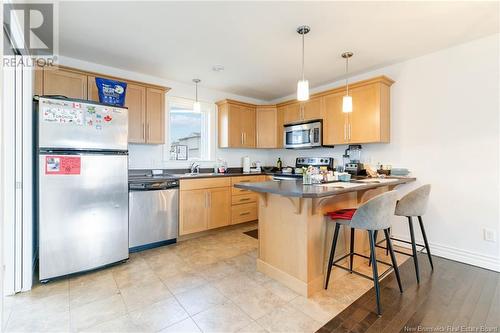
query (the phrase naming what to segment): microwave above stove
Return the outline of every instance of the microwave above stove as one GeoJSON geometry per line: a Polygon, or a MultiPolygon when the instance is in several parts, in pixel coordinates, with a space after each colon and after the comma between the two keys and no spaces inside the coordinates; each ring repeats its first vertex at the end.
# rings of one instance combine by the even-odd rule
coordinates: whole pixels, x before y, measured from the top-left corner
{"type": "Polygon", "coordinates": [[[283,140],[284,144],[284,148],[291,149],[298,149],[318,147],[322,146],[322,120],[315,120],[303,123],[284,125],[284,135],[283,140]]]}

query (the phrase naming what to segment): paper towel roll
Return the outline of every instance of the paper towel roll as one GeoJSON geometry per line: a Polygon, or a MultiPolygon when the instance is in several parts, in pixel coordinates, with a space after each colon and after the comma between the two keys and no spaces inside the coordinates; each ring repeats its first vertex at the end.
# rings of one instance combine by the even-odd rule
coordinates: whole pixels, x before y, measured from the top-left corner
{"type": "Polygon", "coordinates": [[[249,173],[250,171],[250,158],[248,156],[244,156],[246,157],[243,157],[243,172],[245,173],[249,173]]]}

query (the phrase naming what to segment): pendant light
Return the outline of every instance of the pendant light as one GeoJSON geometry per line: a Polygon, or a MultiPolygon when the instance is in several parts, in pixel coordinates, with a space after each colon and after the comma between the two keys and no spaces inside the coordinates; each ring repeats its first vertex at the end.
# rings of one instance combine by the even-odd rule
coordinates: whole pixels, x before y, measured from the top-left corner
{"type": "Polygon", "coordinates": [[[343,98],[342,111],[345,113],[351,113],[353,109],[352,106],[352,98],[349,94],[348,75],[348,68],[349,58],[353,57],[353,52],[345,52],[341,55],[345,60],[346,58],[346,94],[343,98]]]}
{"type": "Polygon", "coordinates": [[[201,105],[199,101],[198,100],[198,83],[202,81],[199,79],[194,79],[192,80],[195,84],[195,93],[196,97],[195,101],[193,105],[193,110],[196,112],[200,112],[201,110],[201,105]]]}
{"type": "Polygon", "coordinates": [[[297,28],[297,32],[302,36],[302,76],[301,80],[298,81],[297,86],[297,100],[300,101],[305,101],[309,99],[309,85],[308,80],[305,80],[304,73],[304,54],[305,50],[304,39],[305,34],[309,33],[310,31],[310,27],[306,25],[302,25],[297,28]]]}

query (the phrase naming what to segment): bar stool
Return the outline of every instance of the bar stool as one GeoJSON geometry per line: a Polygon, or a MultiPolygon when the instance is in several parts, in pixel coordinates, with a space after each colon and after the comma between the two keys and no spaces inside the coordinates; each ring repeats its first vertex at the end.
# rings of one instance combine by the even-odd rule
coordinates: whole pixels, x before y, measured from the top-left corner
{"type": "MultiPolygon", "coordinates": [[[[418,284],[420,280],[419,271],[419,265],[417,255],[425,249],[430,263],[431,269],[434,270],[430,249],[424,227],[423,223],[422,216],[426,211],[431,188],[431,184],[426,184],[410,192],[401,198],[396,204],[395,215],[407,217],[409,225],[410,237],[411,241],[402,240],[391,236],[390,239],[400,242],[410,244],[412,248],[412,253],[411,255],[402,251],[394,250],[396,252],[405,255],[413,257],[417,282],[418,284]],[[424,242],[424,245],[416,243],[415,239],[412,216],[418,218],[420,227],[424,242]],[[419,246],[421,250],[417,251],[417,246],[419,246]]],[[[378,244],[384,240],[382,240],[376,244],[377,247],[384,248],[378,244]]]]}
{"type": "Polygon", "coordinates": [[[377,314],[381,315],[380,295],[379,280],[394,270],[397,280],[400,292],[403,292],[398,268],[388,231],[390,224],[391,217],[393,216],[397,198],[397,191],[389,191],[374,197],[364,203],[356,209],[349,209],[326,213],[335,224],[334,234],[329,259],[325,285],[325,289],[327,289],[332,267],[335,266],[371,280],[373,280],[376,294],[377,314]],[[340,227],[342,224],[351,228],[350,248],[349,253],[336,260],[334,258],[340,227]],[[388,249],[391,258],[392,264],[387,263],[376,259],[375,246],[375,231],[383,230],[387,240],[388,249]],[[366,230],[368,231],[371,253],[370,257],[360,254],[354,252],[354,233],[355,229],[366,230]],[[353,270],[353,256],[355,255],[372,260],[372,269],[373,277],[357,272],[353,270]],[[377,261],[390,267],[379,276],[376,263],[377,261]],[[344,267],[336,263],[348,257],[350,257],[350,264],[349,268],[344,267]]]}

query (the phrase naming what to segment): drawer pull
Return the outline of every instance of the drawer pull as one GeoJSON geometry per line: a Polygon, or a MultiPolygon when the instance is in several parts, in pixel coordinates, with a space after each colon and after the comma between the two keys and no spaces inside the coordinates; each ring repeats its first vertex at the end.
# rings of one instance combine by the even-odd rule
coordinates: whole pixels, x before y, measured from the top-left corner
{"type": "Polygon", "coordinates": [[[250,212],[243,212],[239,214],[241,216],[250,215],[250,212]]]}
{"type": "Polygon", "coordinates": [[[245,201],[248,201],[252,199],[250,198],[242,198],[238,201],[242,202],[245,201]]]}

